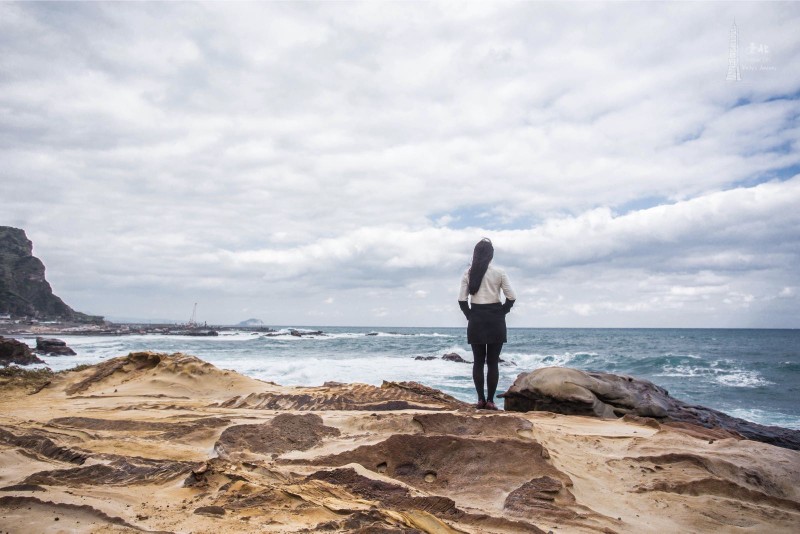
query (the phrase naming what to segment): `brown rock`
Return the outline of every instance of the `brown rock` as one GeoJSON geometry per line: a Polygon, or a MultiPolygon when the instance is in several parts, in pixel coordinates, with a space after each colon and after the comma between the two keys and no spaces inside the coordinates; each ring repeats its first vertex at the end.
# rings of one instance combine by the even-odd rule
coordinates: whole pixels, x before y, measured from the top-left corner
{"type": "Polygon", "coordinates": [[[195,514],[209,515],[216,516],[225,516],[225,509],[220,506],[215,506],[203,506],[196,509],[194,511],[195,514]]]}
{"type": "Polygon", "coordinates": [[[603,372],[589,372],[571,368],[549,367],[520,374],[506,393],[499,396],[505,398],[505,411],[548,411],[570,415],[583,415],[607,418],[617,418],[628,414],[653,419],[660,423],[684,423],[712,429],[720,429],[732,434],[737,434],[749,439],[800,451],[800,431],[773,426],[761,425],[733,417],[721,412],[701,406],[687,404],[670,396],[668,391],[646,380],[603,372]]]}
{"type": "Polygon", "coordinates": [[[321,417],[315,414],[280,414],[268,423],[251,425],[236,425],[228,428],[224,431],[215,445],[215,449],[223,458],[237,452],[248,452],[260,454],[279,454],[293,450],[307,450],[319,444],[328,436],[337,436],[341,433],[336,428],[325,426],[321,417]]]}
{"type": "MultiPolygon", "coordinates": [[[[504,438],[496,438],[490,441],[450,435],[395,434],[375,445],[366,445],[338,454],[318,458],[310,462],[314,465],[341,466],[355,462],[369,469],[427,491],[439,491],[449,497],[464,494],[481,494],[487,491],[509,491],[526,481],[539,476],[549,476],[569,481],[568,477],[550,464],[541,455],[542,445],[535,441],[504,438]]],[[[300,460],[287,463],[307,463],[300,460]]]]}
{"type": "Polygon", "coordinates": [[[443,355],[441,358],[444,360],[451,361],[459,363],[470,363],[459,355],[460,354],[454,353],[450,353],[443,355]]]}
{"type": "Polygon", "coordinates": [[[36,363],[46,363],[33,354],[28,345],[17,340],[0,336],[0,365],[7,366],[11,364],[22,365],[28,365],[36,363]]]}
{"type": "Polygon", "coordinates": [[[63,356],[76,355],[75,351],[66,345],[65,341],[59,339],[38,337],[36,339],[36,351],[42,354],[58,356],[63,356]]]}

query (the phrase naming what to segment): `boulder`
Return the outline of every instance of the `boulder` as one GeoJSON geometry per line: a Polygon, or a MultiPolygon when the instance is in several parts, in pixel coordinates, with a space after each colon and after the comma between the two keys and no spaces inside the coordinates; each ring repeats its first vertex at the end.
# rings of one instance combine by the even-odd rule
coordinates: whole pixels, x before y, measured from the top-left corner
{"type": "Polygon", "coordinates": [[[28,365],[36,363],[46,363],[33,354],[28,345],[17,340],[0,336],[0,365],[5,366],[12,364],[23,365],[28,365]]]}
{"type": "Polygon", "coordinates": [[[36,337],[36,351],[41,354],[60,356],[65,356],[76,355],[75,351],[66,345],[66,342],[62,340],[54,338],[50,338],[36,337]]]}
{"type": "Polygon", "coordinates": [[[460,354],[454,353],[449,353],[442,356],[443,361],[444,360],[451,361],[461,363],[470,363],[459,355],[460,354]]]}
{"type": "Polygon", "coordinates": [[[800,431],[773,426],[766,426],[733,417],[710,408],[688,404],[670,396],[667,390],[648,381],[627,376],[601,372],[589,372],[571,368],[550,367],[520,374],[507,392],[500,395],[505,401],[505,411],[546,411],[563,414],[615,418],[627,415],[652,418],[663,424],[688,424],[711,429],[720,429],[745,438],[795,450],[800,450],[800,431]]]}

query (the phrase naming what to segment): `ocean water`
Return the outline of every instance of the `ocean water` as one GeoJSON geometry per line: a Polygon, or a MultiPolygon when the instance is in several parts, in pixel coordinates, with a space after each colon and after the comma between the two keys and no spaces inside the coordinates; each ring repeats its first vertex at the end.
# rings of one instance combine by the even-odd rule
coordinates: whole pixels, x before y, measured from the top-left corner
{"type": "MultiPolygon", "coordinates": [[[[669,390],[672,396],[684,401],[711,407],[741,418],[761,423],[800,429],[800,330],[688,329],[509,329],[508,340],[500,357],[509,363],[501,364],[498,393],[506,390],[519,373],[547,366],[562,366],[632,375],[649,380],[669,390]]],[[[441,360],[417,361],[415,356],[439,356],[453,351],[471,362],[472,356],[463,328],[406,328],[306,327],[297,330],[322,330],[326,335],[294,337],[284,328],[276,338],[246,330],[223,332],[217,337],[195,337],[152,335],[120,336],[61,336],[79,355],[72,357],[42,357],[54,371],[85,363],[91,364],[135,351],[183,352],[246,375],[287,385],[320,385],[327,381],[360,382],[378,385],[383,381],[418,381],[470,402],[476,398],[471,377],[471,365],[441,360]]],[[[36,339],[19,337],[33,346],[36,339]]]]}

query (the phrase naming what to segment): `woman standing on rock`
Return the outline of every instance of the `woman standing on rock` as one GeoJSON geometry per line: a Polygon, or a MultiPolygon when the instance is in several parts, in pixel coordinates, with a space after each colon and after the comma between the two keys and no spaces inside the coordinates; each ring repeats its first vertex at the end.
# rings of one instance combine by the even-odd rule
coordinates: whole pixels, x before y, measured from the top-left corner
{"type": "Polygon", "coordinates": [[[478,396],[477,409],[498,410],[493,401],[499,378],[499,358],[503,345],[507,340],[507,332],[505,316],[514,304],[516,298],[506,274],[503,270],[490,265],[494,251],[492,244],[488,238],[484,238],[475,245],[471,266],[462,276],[459,298],[459,306],[468,320],[467,337],[474,356],[473,371],[473,379],[478,396]],[[488,394],[484,395],[484,363],[488,363],[487,382],[488,394]],[[505,298],[505,303],[501,304],[500,299],[501,288],[505,298]],[[471,305],[467,301],[470,297],[471,305]]]}

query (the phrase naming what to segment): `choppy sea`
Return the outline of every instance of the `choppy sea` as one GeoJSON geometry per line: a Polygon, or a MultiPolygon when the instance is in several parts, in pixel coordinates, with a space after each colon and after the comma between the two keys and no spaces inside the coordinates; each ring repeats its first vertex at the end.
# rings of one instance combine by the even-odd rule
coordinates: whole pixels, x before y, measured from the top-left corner
{"type": "MultiPolygon", "coordinates": [[[[510,329],[502,354],[498,392],[506,391],[519,373],[547,366],[568,366],[582,369],[619,373],[644,378],[668,389],[673,397],[726,412],[731,415],[760,423],[800,429],[800,330],[692,329],[510,329]]],[[[440,356],[453,351],[471,362],[472,356],[463,328],[406,328],[306,327],[299,331],[324,331],[324,335],[293,337],[286,328],[273,338],[246,330],[222,332],[218,337],[193,337],[154,335],[114,336],[61,336],[79,355],[71,357],[42,357],[54,371],[82,364],[91,364],[134,351],[182,352],[195,355],[221,368],[230,369],[249,376],[288,385],[320,385],[327,381],[360,382],[378,385],[383,381],[415,380],[469,402],[475,399],[470,365],[437,359],[428,361],[414,360],[418,356],[440,356]]],[[[34,347],[35,338],[19,337],[34,347]]]]}

